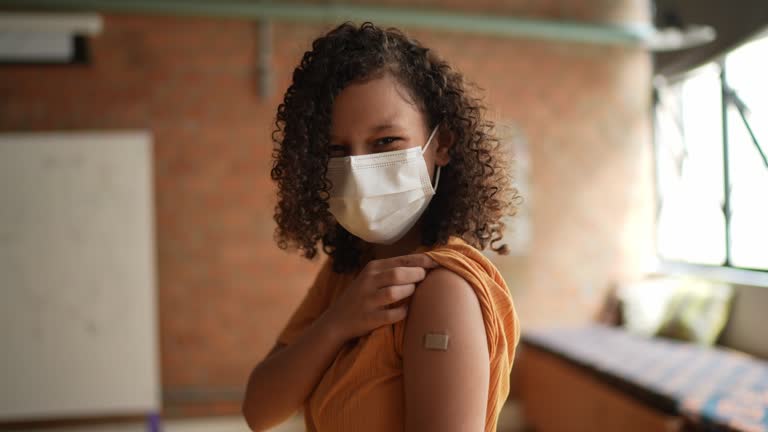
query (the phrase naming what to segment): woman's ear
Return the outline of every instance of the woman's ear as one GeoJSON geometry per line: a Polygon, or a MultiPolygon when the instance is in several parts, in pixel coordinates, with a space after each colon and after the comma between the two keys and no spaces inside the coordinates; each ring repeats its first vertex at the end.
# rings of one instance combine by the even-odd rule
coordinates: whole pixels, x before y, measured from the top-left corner
{"type": "Polygon", "coordinates": [[[446,166],[450,161],[450,149],[454,143],[455,136],[451,130],[441,126],[437,134],[437,144],[438,144],[435,155],[435,163],[440,166],[446,166]]]}

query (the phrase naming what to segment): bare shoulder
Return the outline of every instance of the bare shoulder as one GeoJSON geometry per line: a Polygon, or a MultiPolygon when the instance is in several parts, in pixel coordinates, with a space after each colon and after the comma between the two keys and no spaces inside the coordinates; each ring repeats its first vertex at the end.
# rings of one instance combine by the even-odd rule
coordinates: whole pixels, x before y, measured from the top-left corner
{"type": "Polygon", "coordinates": [[[473,289],[465,279],[452,271],[443,267],[439,267],[429,272],[425,279],[419,284],[414,294],[413,300],[417,300],[421,303],[430,303],[432,307],[436,307],[442,310],[448,311],[461,309],[462,310],[471,309],[475,306],[479,307],[479,302],[473,289]]]}
{"type": "MultiPolygon", "coordinates": [[[[410,301],[408,314],[405,325],[406,336],[419,336],[417,332],[438,331],[449,332],[448,336],[455,339],[468,338],[479,339],[487,349],[483,319],[479,301],[473,289],[466,280],[457,274],[445,268],[438,268],[429,272],[427,276],[417,287],[410,301]]],[[[409,341],[415,342],[416,338],[409,341]]]]}
{"type": "Polygon", "coordinates": [[[410,301],[403,342],[403,368],[406,405],[406,431],[415,430],[482,430],[484,426],[488,394],[489,370],[489,357],[482,313],[478,299],[472,287],[460,276],[445,268],[433,269],[418,286],[410,301]]]}

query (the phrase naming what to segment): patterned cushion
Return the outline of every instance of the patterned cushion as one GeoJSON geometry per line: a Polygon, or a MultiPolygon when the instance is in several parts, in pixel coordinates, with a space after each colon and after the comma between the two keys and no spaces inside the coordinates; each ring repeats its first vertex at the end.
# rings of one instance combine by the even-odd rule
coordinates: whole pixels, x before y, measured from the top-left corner
{"type": "Polygon", "coordinates": [[[582,327],[527,330],[522,337],[523,343],[548,351],[588,370],[601,379],[629,393],[666,413],[678,413],[698,423],[702,428],[719,430],[724,427],[732,430],[755,431],[768,431],[768,362],[736,351],[713,347],[707,347],[661,338],[648,338],[631,334],[619,328],[591,325],[582,327]]]}

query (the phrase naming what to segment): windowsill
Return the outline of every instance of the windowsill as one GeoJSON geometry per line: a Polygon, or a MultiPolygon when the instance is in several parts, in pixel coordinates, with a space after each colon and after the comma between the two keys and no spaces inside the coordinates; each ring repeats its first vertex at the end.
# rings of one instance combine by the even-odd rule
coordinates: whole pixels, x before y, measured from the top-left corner
{"type": "Polygon", "coordinates": [[[670,275],[685,275],[717,280],[727,283],[763,287],[768,288],[768,272],[749,270],[727,267],[710,266],[693,264],[689,263],[668,261],[657,259],[655,265],[651,270],[655,273],[670,275]]]}

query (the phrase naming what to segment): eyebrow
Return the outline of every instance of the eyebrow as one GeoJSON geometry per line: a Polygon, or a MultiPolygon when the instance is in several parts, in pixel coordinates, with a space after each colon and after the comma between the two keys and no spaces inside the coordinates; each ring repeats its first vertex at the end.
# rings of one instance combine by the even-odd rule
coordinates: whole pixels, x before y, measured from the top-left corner
{"type": "MultiPolygon", "coordinates": [[[[380,124],[372,127],[370,130],[371,133],[374,133],[389,129],[391,129],[399,127],[399,125],[394,123],[390,120],[380,124]]],[[[333,140],[337,139],[338,137],[332,135],[329,137],[333,140]]]]}
{"type": "Polygon", "coordinates": [[[373,127],[372,129],[371,127],[371,132],[376,132],[397,127],[398,125],[395,124],[391,122],[387,122],[373,127]]]}

